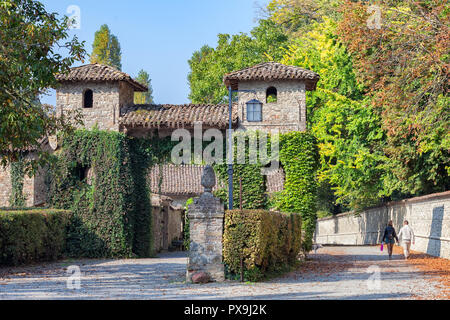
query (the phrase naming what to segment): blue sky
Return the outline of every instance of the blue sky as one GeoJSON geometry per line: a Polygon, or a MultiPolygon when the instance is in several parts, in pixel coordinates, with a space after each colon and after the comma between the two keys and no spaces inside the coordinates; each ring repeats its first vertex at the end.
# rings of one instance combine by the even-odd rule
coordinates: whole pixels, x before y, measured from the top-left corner
{"type": "MultiPolygon", "coordinates": [[[[68,7],[72,5],[79,6],[81,13],[81,29],[69,31],[70,36],[77,35],[80,40],[86,41],[86,52],[91,53],[95,31],[103,24],[107,24],[120,41],[122,52],[122,70],[134,77],[142,68],[150,73],[156,103],[170,103],[177,104],[188,103],[189,86],[187,80],[187,76],[189,72],[188,60],[193,52],[205,44],[215,46],[217,42],[217,34],[224,33],[235,34],[241,32],[248,33],[256,24],[259,13],[258,7],[264,6],[269,0],[131,0],[127,1],[105,0],[41,0],[48,11],[58,13],[62,15],[70,15],[67,11],[68,7]]],[[[55,104],[55,98],[54,94],[40,98],[43,103],[55,104]]],[[[88,58],[84,63],[90,63],[88,58]]]]}

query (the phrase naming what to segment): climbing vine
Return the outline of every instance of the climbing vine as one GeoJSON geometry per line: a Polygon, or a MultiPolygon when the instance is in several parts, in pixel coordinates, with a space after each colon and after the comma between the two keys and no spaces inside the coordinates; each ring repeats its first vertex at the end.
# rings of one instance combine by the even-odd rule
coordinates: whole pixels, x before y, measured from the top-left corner
{"type": "Polygon", "coordinates": [[[11,207],[16,208],[25,207],[26,203],[26,199],[23,190],[24,185],[25,167],[25,163],[21,157],[18,161],[11,163],[11,168],[10,172],[11,180],[11,193],[9,201],[11,207]]]}
{"type": "Polygon", "coordinates": [[[313,235],[315,231],[317,216],[317,179],[316,174],[319,163],[319,156],[317,144],[315,137],[308,133],[296,132],[292,132],[281,135],[280,140],[280,160],[284,169],[286,177],[284,191],[280,192],[273,203],[274,207],[280,211],[287,212],[300,213],[302,217],[302,224],[303,240],[302,247],[305,252],[311,251],[313,235]]]}
{"type": "Polygon", "coordinates": [[[49,171],[51,176],[48,180],[50,184],[50,203],[57,208],[69,209],[74,213],[68,229],[67,250],[68,256],[97,257],[150,257],[153,253],[151,211],[151,205],[148,176],[148,169],[157,161],[165,161],[170,145],[166,140],[129,138],[121,133],[95,130],[78,130],[71,136],[64,139],[62,149],[57,155],[58,159],[49,171]]]}
{"type": "MultiPolygon", "coordinates": [[[[262,172],[262,168],[266,165],[261,160],[259,144],[262,141],[260,132],[257,131],[253,132],[236,132],[233,137],[234,146],[233,183],[233,199],[234,207],[239,208],[242,196],[242,209],[262,209],[267,207],[267,202],[265,178],[262,172]],[[256,164],[250,161],[250,140],[257,141],[255,145],[256,149],[252,151],[257,158],[256,164]],[[239,150],[238,138],[245,142],[245,150],[239,150]],[[238,150],[245,158],[245,163],[239,160],[238,150]]],[[[224,164],[215,165],[214,168],[219,179],[223,185],[228,187],[228,166],[225,162],[224,164]]],[[[222,199],[223,203],[228,203],[228,196],[227,187],[216,190],[216,196],[222,199]]],[[[267,139],[267,148],[270,157],[270,139],[267,139]]]]}

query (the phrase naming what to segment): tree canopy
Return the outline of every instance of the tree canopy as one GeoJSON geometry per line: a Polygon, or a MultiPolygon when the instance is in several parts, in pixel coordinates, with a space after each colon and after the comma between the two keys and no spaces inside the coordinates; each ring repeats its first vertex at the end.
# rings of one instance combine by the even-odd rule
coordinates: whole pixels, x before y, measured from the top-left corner
{"type": "Polygon", "coordinates": [[[64,131],[70,129],[70,124],[49,106],[44,106],[39,103],[38,97],[47,92],[48,88],[57,86],[55,74],[67,72],[75,61],[82,61],[85,53],[83,46],[78,40],[76,36],[72,39],[68,40],[68,18],[59,18],[56,13],[48,13],[40,2],[29,0],[0,0],[0,136],[0,156],[1,164],[5,165],[9,162],[17,160],[23,150],[39,149],[42,138],[47,135],[52,135],[59,131],[64,131]],[[57,49],[66,49],[65,57],[58,53],[57,49]]]}
{"type": "Polygon", "coordinates": [[[148,92],[135,92],[134,100],[135,104],[152,104],[154,103],[153,94],[153,90],[151,85],[151,81],[149,73],[142,69],[142,70],[139,71],[138,75],[135,79],[135,80],[144,85],[148,87],[148,92]]]}
{"type": "Polygon", "coordinates": [[[108,26],[105,24],[100,27],[100,28],[95,34],[92,53],[90,57],[90,63],[98,63],[107,65],[112,66],[120,70],[122,69],[121,58],[121,47],[119,42],[117,36],[113,35],[110,30],[108,26]]]}
{"type": "Polygon", "coordinates": [[[252,30],[250,35],[242,33],[237,35],[221,34],[218,35],[218,44],[216,48],[212,48],[208,46],[204,46],[198,51],[194,52],[189,62],[191,70],[188,79],[190,86],[190,90],[189,99],[194,103],[222,103],[226,102],[228,97],[227,90],[223,85],[223,74],[242,69],[263,62],[282,58],[282,48],[287,46],[287,35],[283,33],[282,29],[273,22],[269,20],[261,20],[258,26],[252,30]]]}
{"type": "Polygon", "coordinates": [[[272,0],[267,7],[267,15],[249,35],[220,35],[216,49],[206,46],[195,52],[189,62],[191,69],[189,80],[191,90],[190,97],[193,102],[219,103],[226,101],[226,90],[221,81],[225,73],[269,60],[306,68],[317,72],[321,77],[316,91],[307,93],[308,128],[316,137],[319,143],[321,166],[318,177],[321,183],[319,190],[319,209],[333,214],[350,209],[359,209],[385,201],[443,191],[450,189],[450,149],[449,136],[450,129],[448,88],[449,6],[446,0],[412,1],[379,1],[374,9],[367,1],[333,0],[272,0]],[[381,26],[374,28],[369,23],[375,9],[381,16],[381,26]]]}

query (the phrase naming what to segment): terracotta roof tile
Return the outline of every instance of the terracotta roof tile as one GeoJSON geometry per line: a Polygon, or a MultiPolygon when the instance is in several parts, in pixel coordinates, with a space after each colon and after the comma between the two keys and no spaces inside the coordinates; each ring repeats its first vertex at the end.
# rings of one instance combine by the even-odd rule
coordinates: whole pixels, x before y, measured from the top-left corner
{"type": "Polygon", "coordinates": [[[285,65],[275,62],[266,62],[245,69],[229,73],[224,76],[224,82],[227,87],[231,85],[233,90],[238,90],[238,82],[244,81],[259,80],[263,81],[284,80],[304,80],[306,83],[306,89],[311,91],[316,89],[316,85],[320,78],[318,74],[312,71],[298,67],[285,65]]]}
{"type": "MultiPolygon", "coordinates": [[[[220,129],[225,129],[228,125],[228,105],[203,105],[188,104],[184,105],[136,105],[122,109],[121,116],[119,121],[121,125],[128,127],[163,128],[192,128],[195,122],[202,122],[204,127],[214,127],[220,129]]],[[[238,120],[236,111],[233,109],[233,125],[236,125],[238,120]]]]}
{"type": "MultiPolygon", "coordinates": [[[[172,196],[198,196],[203,192],[203,188],[201,185],[201,177],[203,172],[204,166],[200,165],[175,165],[167,164],[162,166],[162,173],[161,194],[172,196]]],[[[272,174],[267,176],[266,186],[268,194],[284,190],[284,173],[281,168],[272,174]]],[[[151,192],[157,194],[159,193],[160,172],[159,166],[154,166],[150,172],[150,188],[151,192]]],[[[213,190],[217,190],[221,185],[217,178],[217,183],[213,190]]]]}
{"type": "MultiPolygon", "coordinates": [[[[167,164],[162,166],[162,175],[161,194],[166,195],[199,196],[205,190],[201,185],[201,177],[203,172],[204,166],[200,165],[175,165],[167,164]]],[[[159,166],[155,166],[151,169],[150,176],[150,189],[152,193],[159,194],[159,185],[160,173],[159,166]]],[[[218,186],[216,185],[212,190],[217,190],[218,186]]]]}
{"type": "Polygon", "coordinates": [[[144,92],[148,91],[148,88],[140,83],[131,78],[129,75],[113,67],[105,65],[99,64],[89,64],[78,67],[71,68],[70,72],[66,74],[58,74],[54,77],[60,82],[96,82],[111,81],[109,82],[123,81],[127,82],[134,87],[135,91],[144,92]]]}

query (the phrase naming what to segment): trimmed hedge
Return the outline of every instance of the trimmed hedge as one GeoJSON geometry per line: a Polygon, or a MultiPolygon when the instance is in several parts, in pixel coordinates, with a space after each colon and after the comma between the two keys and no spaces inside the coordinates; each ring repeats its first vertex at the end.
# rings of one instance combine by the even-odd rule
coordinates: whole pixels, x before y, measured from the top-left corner
{"type": "Polygon", "coordinates": [[[287,214],[262,210],[234,210],[226,212],[225,221],[225,228],[223,242],[223,255],[227,271],[232,275],[239,275],[241,267],[240,262],[242,254],[244,265],[244,278],[248,281],[259,281],[271,275],[289,271],[291,266],[296,264],[298,255],[301,250],[301,215],[295,213],[287,214]]]}
{"type": "Polygon", "coordinates": [[[70,212],[62,210],[56,210],[52,209],[40,210],[0,210],[0,265],[7,265],[16,266],[21,264],[32,263],[40,261],[51,261],[62,257],[65,250],[66,230],[70,217],[70,212]]]}

